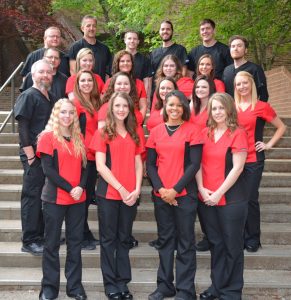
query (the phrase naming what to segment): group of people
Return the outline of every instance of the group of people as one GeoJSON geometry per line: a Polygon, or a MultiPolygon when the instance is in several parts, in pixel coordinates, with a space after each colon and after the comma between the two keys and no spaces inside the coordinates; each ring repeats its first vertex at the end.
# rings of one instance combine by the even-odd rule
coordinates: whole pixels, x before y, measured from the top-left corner
{"type": "Polygon", "coordinates": [[[94,250],[100,239],[101,267],[105,293],[108,299],[134,299],[128,287],[131,277],[129,250],[138,243],[132,235],[132,227],[136,216],[143,175],[147,176],[151,183],[158,239],[149,243],[159,251],[159,264],[157,276],[157,288],[148,296],[148,300],[160,300],[171,296],[178,300],[195,300],[196,296],[194,280],[196,271],[196,250],[211,250],[211,286],[200,294],[200,299],[240,300],[243,287],[244,249],[254,253],[260,246],[260,213],[258,191],[264,166],[264,151],[273,147],[285,131],[285,126],[269,104],[265,76],[261,67],[245,59],[249,42],[242,36],[232,36],[229,41],[229,47],[215,40],[215,22],[209,18],[200,22],[201,45],[194,48],[188,55],[184,46],[172,42],[173,24],[167,20],[162,22],[159,33],[163,44],[147,57],[138,52],[139,36],[136,31],[127,31],[124,37],[126,48],[115,54],[112,62],[110,50],[96,39],[96,18],[91,16],[84,16],[81,26],[84,37],[72,45],[67,55],[59,51],[61,32],[57,27],[49,27],[44,34],[44,47],[30,54],[22,71],[24,82],[21,93],[15,105],[14,113],[19,125],[20,156],[24,171],[21,199],[22,251],[42,256],[43,275],[39,300],[52,300],[58,297],[60,285],[60,270],[59,253],[63,220],[66,226],[65,239],[67,247],[65,274],[67,281],[66,292],[68,296],[78,300],[88,299],[82,284],[82,268],[81,249],[94,250]],[[94,236],[88,225],[88,209],[90,204],[98,204],[99,240],[94,236]],[[276,128],[275,135],[267,142],[262,141],[265,121],[272,123],[276,128]],[[197,212],[204,238],[196,245],[194,226],[197,212]],[[150,135],[146,141],[143,129],[144,122],[150,135]],[[150,110],[150,115],[146,121],[146,114],[150,110]],[[176,272],[174,285],[174,267],[176,272]]]}

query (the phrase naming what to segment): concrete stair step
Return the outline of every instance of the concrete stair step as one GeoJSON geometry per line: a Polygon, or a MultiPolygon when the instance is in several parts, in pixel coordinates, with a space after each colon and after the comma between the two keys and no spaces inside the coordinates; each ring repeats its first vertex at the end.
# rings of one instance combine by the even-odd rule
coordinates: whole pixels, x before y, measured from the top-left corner
{"type": "MultiPolygon", "coordinates": [[[[261,222],[280,223],[286,223],[291,222],[290,216],[291,214],[291,204],[265,204],[261,203],[261,222]]],[[[0,220],[15,220],[20,219],[20,201],[0,201],[0,220]]],[[[137,214],[136,221],[155,221],[154,214],[154,207],[152,203],[143,201],[138,208],[138,212],[137,214]]],[[[89,220],[96,221],[97,219],[97,210],[96,206],[92,205],[89,208],[89,220]]]]}
{"type": "MultiPolygon", "coordinates": [[[[2,132],[5,133],[12,133],[12,126],[11,119],[6,125],[3,130],[2,132]]],[[[15,121],[15,132],[18,132],[18,123],[19,122],[15,121]]],[[[2,123],[2,121],[0,124],[1,127],[2,123]]]]}
{"type": "Polygon", "coordinates": [[[0,156],[0,162],[1,168],[8,169],[22,169],[22,164],[21,164],[19,156],[0,156]]]}
{"type": "MultiPolygon", "coordinates": [[[[271,136],[275,133],[276,129],[275,127],[271,126],[266,126],[264,129],[263,136],[271,136]]],[[[286,137],[291,135],[291,125],[287,125],[286,132],[285,130],[284,136],[286,137]]]]}
{"type": "MultiPolygon", "coordinates": [[[[291,137],[289,136],[284,136],[276,143],[275,147],[280,147],[284,148],[285,147],[289,147],[290,149],[291,145],[291,137]]],[[[264,137],[264,142],[268,142],[269,141],[271,137],[267,136],[264,137]]]]}
{"type": "Polygon", "coordinates": [[[290,172],[291,170],[291,159],[267,159],[265,160],[265,164],[264,171],[267,172],[290,172]]]}
{"type": "MultiPolygon", "coordinates": [[[[256,295],[265,295],[266,299],[291,299],[289,298],[271,298],[274,297],[289,297],[291,294],[291,288],[290,284],[291,280],[291,271],[279,271],[273,270],[266,272],[263,270],[244,270],[244,277],[245,281],[243,293],[243,300],[248,299],[257,299],[255,298],[247,298],[256,295]]],[[[42,272],[40,268],[0,268],[0,285],[3,290],[19,288],[23,290],[32,289],[39,289],[42,276],[42,272]]],[[[129,287],[133,294],[138,293],[151,293],[156,287],[156,269],[144,269],[132,268],[132,280],[129,287]]],[[[102,277],[100,269],[90,268],[83,268],[83,283],[86,291],[97,291],[102,292],[103,288],[102,277]]],[[[210,270],[199,270],[198,268],[195,279],[197,295],[210,285],[210,270]]],[[[64,292],[66,282],[63,269],[61,269],[61,288],[64,292]]],[[[137,299],[147,299],[147,294],[144,298],[134,298],[137,299]]]]}
{"type": "Polygon", "coordinates": [[[0,146],[0,156],[15,156],[19,155],[19,145],[18,143],[4,144],[1,143],[0,146]]]}
{"type": "MultiPolygon", "coordinates": [[[[245,268],[256,270],[262,269],[269,270],[291,270],[291,245],[264,245],[255,253],[249,253],[245,250],[245,268]]],[[[0,242],[0,267],[41,268],[42,258],[33,256],[28,253],[21,252],[21,242],[0,242]]],[[[138,268],[149,269],[157,267],[159,263],[158,251],[151,247],[146,243],[140,243],[138,247],[130,251],[130,256],[132,268],[138,268]]],[[[100,248],[98,245],[94,251],[82,250],[82,262],[83,268],[100,268],[100,248]]],[[[206,252],[197,252],[197,269],[210,269],[210,251],[206,252]]],[[[66,246],[62,245],[60,249],[60,257],[61,267],[64,267],[65,263],[66,246]]]]}
{"type": "Polygon", "coordinates": [[[270,150],[265,152],[266,158],[269,159],[291,159],[291,148],[283,148],[279,147],[277,148],[273,148],[270,150]]]}
{"type": "Polygon", "coordinates": [[[3,144],[8,143],[8,144],[12,143],[16,143],[15,144],[19,142],[19,137],[18,133],[1,133],[0,136],[0,143],[3,144]]]}
{"type": "Polygon", "coordinates": [[[263,175],[261,183],[262,188],[263,187],[291,187],[291,173],[275,172],[264,172],[263,175]]]}
{"type": "MultiPolygon", "coordinates": [[[[291,204],[291,187],[261,187],[259,191],[260,191],[260,203],[277,204],[291,204]]],[[[1,201],[20,201],[21,192],[22,186],[21,184],[0,184],[0,197],[1,201]]],[[[152,190],[151,186],[147,185],[142,187],[141,202],[146,203],[151,203],[151,190],[152,190]]]]}
{"type": "MultiPolygon", "coordinates": [[[[291,245],[291,229],[290,222],[286,223],[266,223],[262,222],[261,225],[262,236],[261,240],[262,244],[291,245]]],[[[133,233],[137,240],[142,243],[146,243],[152,240],[157,238],[157,232],[156,223],[152,221],[135,221],[133,227],[133,233]]],[[[19,241],[21,238],[21,224],[20,220],[0,220],[0,241],[5,242],[19,241]]],[[[98,221],[89,221],[89,226],[93,233],[98,236],[98,221]]],[[[200,226],[196,226],[197,240],[201,239],[201,231],[200,226]]]]}

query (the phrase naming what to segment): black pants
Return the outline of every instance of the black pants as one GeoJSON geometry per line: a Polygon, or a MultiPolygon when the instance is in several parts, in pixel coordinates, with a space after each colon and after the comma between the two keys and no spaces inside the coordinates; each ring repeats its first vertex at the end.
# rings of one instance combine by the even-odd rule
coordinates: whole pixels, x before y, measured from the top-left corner
{"type": "Polygon", "coordinates": [[[82,284],[82,271],[81,248],[81,244],[83,236],[83,228],[85,212],[85,202],[71,205],[57,205],[53,203],[43,202],[43,212],[45,224],[45,239],[42,266],[43,272],[42,289],[48,298],[55,298],[58,296],[60,284],[60,264],[59,257],[60,239],[63,220],[65,220],[67,253],[65,265],[65,274],[67,281],[67,286],[66,288],[67,294],[84,294],[84,290],[82,284]]]}
{"type": "Polygon", "coordinates": [[[259,162],[251,163],[246,163],[245,166],[244,171],[246,175],[247,192],[248,206],[248,214],[245,229],[244,239],[245,241],[245,245],[255,246],[260,245],[260,216],[259,193],[259,188],[261,180],[264,167],[264,161],[259,162]]]}
{"type": "Polygon", "coordinates": [[[23,165],[24,172],[23,179],[23,184],[21,196],[21,211],[22,233],[22,241],[25,246],[33,242],[37,242],[43,239],[44,225],[43,221],[43,217],[41,208],[42,204],[41,199],[41,194],[45,179],[42,168],[41,164],[40,159],[36,158],[33,163],[29,166],[27,158],[22,149],[20,151],[20,158],[23,165]]]}
{"type": "Polygon", "coordinates": [[[90,205],[96,198],[95,192],[97,176],[96,164],[95,161],[87,161],[88,175],[88,177],[86,185],[86,207],[84,223],[84,233],[83,240],[92,240],[94,237],[90,229],[89,230],[88,217],[88,210],[90,205]]]}
{"type": "Polygon", "coordinates": [[[174,294],[176,290],[178,295],[185,299],[196,299],[196,294],[194,281],[196,270],[196,261],[195,238],[194,228],[197,208],[197,199],[190,196],[177,197],[178,206],[172,206],[162,200],[161,198],[154,196],[155,217],[157,221],[159,246],[158,250],[160,262],[157,277],[157,290],[166,295],[174,294]],[[177,248],[176,261],[176,289],[173,284],[174,276],[173,270],[174,264],[174,252],[177,248]]]}
{"type": "Polygon", "coordinates": [[[132,228],[137,209],[137,205],[132,206],[128,206],[121,201],[117,200],[110,200],[99,197],[98,208],[99,229],[100,235],[101,265],[105,294],[129,291],[127,285],[131,280],[131,267],[129,257],[129,252],[131,244],[131,240],[132,228]]]}
{"type": "Polygon", "coordinates": [[[211,259],[211,276],[212,284],[208,290],[211,294],[222,300],[241,300],[243,284],[244,256],[244,241],[243,236],[245,223],[247,215],[247,201],[234,203],[223,206],[207,206],[203,203],[199,202],[199,207],[205,226],[207,236],[210,243],[211,259]]]}

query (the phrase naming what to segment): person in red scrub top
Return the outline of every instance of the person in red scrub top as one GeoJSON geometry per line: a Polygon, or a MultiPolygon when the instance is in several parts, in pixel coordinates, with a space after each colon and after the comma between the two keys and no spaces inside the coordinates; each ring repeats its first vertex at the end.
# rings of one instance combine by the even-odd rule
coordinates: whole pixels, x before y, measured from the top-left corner
{"type": "MultiPolygon", "coordinates": [[[[156,85],[162,78],[167,77],[173,77],[177,83],[178,89],[179,90],[183,92],[187,98],[190,98],[192,91],[194,83],[194,82],[191,78],[187,77],[183,77],[182,72],[182,66],[178,58],[174,55],[168,55],[163,58],[157,71],[155,77],[155,79],[156,85]]],[[[155,105],[157,101],[157,97],[154,93],[151,110],[152,112],[155,108],[155,105]]]]}
{"type": "Polygon", "coordinates": [[[243,284],[244,254],[244,243],[243,239],[244,227],[247,215],[247,205],[245,180],[243,170],[247,155],[248,147],[247,135],[244,129],[240,128],[238,124],[236,110],[233,98],[229,95],[225,93],[216,93],[209,99],[208,110],[209,118],[207,123],[207,127],[202,131],[203,148],[202,155],[201,167],[196,176],[199,192],[199,208],[205,229],[206,234],[210,244],[211,260],[211,283],[210,287],[200,294],[200,299],[222,299],[241,300],[243,284]]]}
{"type": "Polygon", "coordinates": [[[155,105],[155,109],[151,111],[151,112],[146,124],[148,130],[150,131],[156,126],[164,122],[163,119],[163,107],[165,102],[165,98],[168,93],[174,90],[178,89],[176,82],[172,77],[164,77],[166,78],[161,78],[157,85],[156,89],[155,94],[157,98],[157,101],[155,105]]]}
{"type": "Polygon", "coordinates": [[[215,64],[213,58],[210,54],[203,54],[199,59],[197,65],[197,72],[196,70],[197,77],[200,75],[205,75],[209,77],[214,81],[215,87],[217,92],[225,92],[225,87],[224,82],[214,77],[215,75],[215,64]]]}
{"type": "MultiPolygon", "coordinates": [[[[74,88],[74,97],[73,103],[75,104],[82,134],[84,138],[86,148],[88,149],[92,138],[98,126],[98,111],[101,105],[100,95],[92,71],[86,70],[81,70],[77,73],[74,88]]],[[[86,187],[86,213],[84,227],[84,235],[82,245],[82,249],[89,250],[94,250],[99,243],[89,228],[88,221],[88,209],[90,204],[96,204],[95,187],[97,178],[97,174],[94,153],[87,151],[87,163],[88,177],[86,187]]]]}
{"type": "Polygon", "coordinates": [[[134,114],[134,107],[133,102],[128,94],[124,92],[117,92],[112,95],[109,102],[108,112],[105,126],[96,132],[91,142],[91,149],[96,152],[96,161],[97,169],[100,175],[97,186],[97,195],[99,200],[98,209],[98,215],[100,235],[101,257],[101,267],[103,278],[105,293],[109,299],[134,299],[128,288],[128,284],[131,280],[131,269],[129,257],[129,252],[131,245],[131,236],[133,223],[137,209],[137,199],[140,193],[143,173],[143,164],[141,158],[142,151],[139,137],[136,131],[137,124],[134,114]]]}
{"type": "Polygon", "coordinates": [[[146,144],[147,150],[147,172],[153,186],[153,199],[158,230],[159,256],[160,260],[157,277],[157,289],[149,295],[148,300],[157,300],[175,296],[179,299],[194,300],[196,296],[194,281],[196,270],[196,256],[194,227],[197,205],[197,188],[195,180],[195,175],[200,166],[202,147],[200,140],[200,128],[189,122],[190,112],[188,99],[181,91],[175,90],[166,95],[163,116],[164,122],[152,129],[146,144]],[[176,285],[174,285],[174,257],[175,249],[177,249],[175,264],[176,272],[176,285]]]}
{"type": "Polygon", "coordinates": [[[263,170],[265,157],[264,152],[272,148],[285,132],[286,127],[269,103],[258,100],[256,86],[252,75],[245,71],[237,72],[234,82],[235,94],[235,99],[238,115],[239,124],[244,127],[248,134],[249,150],[245,166],[248,190],[248,215],[245,228],[245,234],[244,238],[245,248],[248,252],[256,252],[261,245],[260,238],[260,217],[259,194],[259,188],[263,170]],[[269,122],[277,128],[274,134],[268,142],[263,142],[263,133],[265,122],[269,122]]]}
{"type": "Polygon", "coordinates": [[[75,107],[69,99],[63,98],[58,101],[54,106],[52,113],[44,131],[39,136],[37,147],[37,155],[40,157],[43,170],[46,177],[45,183],[41,195],[45,228],[44,250],[42,264],[43,277],[41,283],[41,290],[39,299],[43,300],[48,299],[58,299],[60,284],[60,262],[59,257],[60,239],[63,221],[65,220],[65,232],[67,248],[67,253],[65,267],[65,275],[67,280],[66,291],[68,296],[77,300],[85,300],[87,297],[82,284],[82,272],[81,245],[83,237],[84,224],[86,204],[86,198],[85,187],[87,178],[87,174],[85,168],[87,159],[83,138],[80,131],[78,118],[75,107]]]}
{"type": "MultiPolygon", "coordinates": [[[[147,107],[147,96],[145,88],[143,81],[135,77],[134,70],[134,61],[133,57],[131,53],[125,50],[121,50],[115,54],[114,59],[112,65],[112,75],[114,75],[119,72],[123,72],[128,74],[131,78],[135,84],[137,92],[138,101],[138,105],[137,107],[141,114],[144,121],[146,115],[147,107]]],[[[106,91],[110,83],[111,79],[110,77],[106,82],[102,92],[104,94],[106,91]]]]}
{"type": "MultiPolygon", "coordinates": [[[[76,59],[76,67],[75,74],[70,76],[67,81],[66,86],[66,95],[67,93],[69,99],[72,100],[74,99],[74,87],[76,79],[76,75],[80,70],[84,70],[91,71],[93,70],[95,64],[95,60],[94,55],[91,49],[87,48],[82,48],[78,53],[76,59]]],[[[102,79],[99,75],[94,73],[94,77],[96,82],[98,91],[101,93],[103,89],[104,85],[104,83],[102,79]]]]}
{"type": "MultiPolygon", "coordinates": [[[[192,99],[190,105],[191,112],[191,116],[190,121],[198,126],[203,129],[207,126],[208,114],[207,108],[209,99],[210,99],[211,95],[215,93],[215,85],[212,79],[205,75],[199,75],[196,79],[194,85],[192,93],[192,99]]],[[[202,239],[196,245],[196,251],[208,251],[210,246],[205,232],[202,216],[201,218],[199,208],[198,206],[198,215],[203,235],[202,239]]]]}

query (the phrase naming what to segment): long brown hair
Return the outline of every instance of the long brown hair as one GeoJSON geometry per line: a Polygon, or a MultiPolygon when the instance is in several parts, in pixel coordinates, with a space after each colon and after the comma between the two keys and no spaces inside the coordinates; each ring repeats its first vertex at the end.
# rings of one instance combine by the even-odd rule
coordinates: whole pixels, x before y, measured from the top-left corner
{"type": "Polygon", "coordinates": [[[196,75],[198,76],[202,74],[200,73],[199,69],[199,66],[201,62],[204,58],[209,58],[211,60],[212,68],[212,69],[209,75],[208,76],[213,80],[214,80],[215,72],[215,63],[213,57],[209,54],[206,54],[202,55],[199,59],[197,63],[196,75]]]}
{"type": "Polygon", "coordinates": [[[213,139],[213,132],[216,127],[217,127],[217,123],[214,120],[212,114],[212,104],[214,100],[215,100],[221,103],[225,109],[226,115],[226,125],[231,132],[233,132],[239,127],[237,117],[237,112],[234,99],[228,94],[226,93],[214,93],[209,100],[207,110],[208,108],[208,119],[207,123],[208,131],[208,136],[213,139]]]}
{"type": "Polygon", "coordinates": [[[117,93],[113,93],[109,101],[109,105],[106,118],[105,125],[103,128],[103,138],[106,134],[107,135],[109,140],[116,138],[117,134],[115,117],[113,113],[113,106],[116,98],[120,97],[126,100],[128,104],[129,109],[129,113],[127,117],[125,118],[124,122],[126,130],[134,141],[136,145],[139,145],[140,140],[139,137],[136,132],[137,124],[137,123],[134,111],[134,106],[133,102],[131,98],[127,93],[123,92],[115,92],[117,93]]]}
{"type": "Polygon", "coordinates": [[[114,57],[112,65],[112,75],[113,75],[118,72],[120,72],[119,64],[121,59],[124,55],[128,55],[130,57],[132,65],[132,68],[129,74],[133,80],[134,78],[135,80],[134,67],[134,62],[133,55],[129,52],[126,50],[122,50],[118,52],[114,55],[114,57]]]}
{"type": "Polygon", "coordinates": [[[95,77],[93,72],[92,71],[84,70],[80,70],[77,74],[74,86],[74,93],[75,97],[79,100],[81,105],[92,115],[94,114],[94,111],[98,111],[101,106],[101,102],[100,95],[95,77]],[[79,82],[81,75],[86,73],[90,75],[93,81],[93,88],[90,94],[90,101],[86,100],[81,91],[79,86],[79,82]]]}
{"type": "Polygon", "coordinates": [[[199,75],[195,80],[195,81],[192,92],[192,101],[195,115],[197,115],[200,113],[201,105],[201,100],[196,94],[196,88],[199,81],[204,80],[208,83],[209,87],[209,98],[212,97],[210,96],[216,92],[216,88],[213,80],[209,77],[205,75],[199,75]]]}
{"type": "Polygon", "coordinates": [[[171,55],[166,55],[162,60],[156,72],[155,79],[156,83],[162,78],[163,78],[167,76],[163,73],[163,67],[165,63],[167,60],[171,60],[175,63],[176,67],[176,73],[174,77],[173,75],[174,80],[176,81],[183,77],[182,72],[182,65],[178,58],[174,55],[170,54],[171,55]]]}
{"type": "Polygon", "coordinates": [[[171,82],[173,84],[174,88],[174,90],[178,90],[177,84],[175,80],[171,77],[163,77],[165,78],[161,78],[157,83],[156,90],[155,88],[155,92],[157,99],[157,103],[156,101],[155,108],[157,110],[161,110],[159,109],[163,108],[163,100],[161,99],[159,91],[161,83],[166,80],[171,82]]]}
{"type": "Polygon", "coordinates": [[[110,82],[106,91],[102,99],[102,104],[106,103],[108,102],[115,91],[114,92],[114,87],[118,76],[124,76],[128,78],[130,83],[130,90],[129,95],[131,98],[134,104],[135,108],[139,109],[139,101],[135,82],[128,73],[123,72],[119,72],[115,74],[114,74],[110,80],[110,82]]]}

